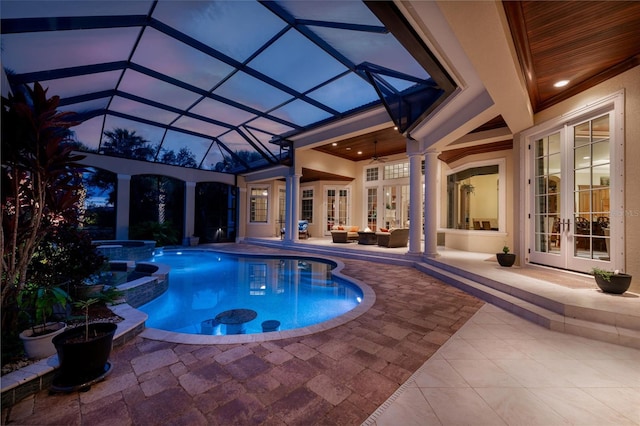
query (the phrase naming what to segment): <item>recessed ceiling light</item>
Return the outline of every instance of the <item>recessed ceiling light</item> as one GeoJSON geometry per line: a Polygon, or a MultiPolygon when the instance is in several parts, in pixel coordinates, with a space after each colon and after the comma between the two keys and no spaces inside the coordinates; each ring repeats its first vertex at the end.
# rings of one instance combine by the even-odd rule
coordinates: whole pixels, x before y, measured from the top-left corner
{"type": "Polygon", "coordinates": [[[333,144],[332,142],[332,146],[334,146],[334,147],[338,145],[335,141],[333,144]]]}
{"type": "Polygon", "coordinates": [[[554,82],[554,87],[558,88],[566,86],[569,82],[569,80],[561,80],[555,83],[554,82]]]}
{"type": "Polygon", "coordinates": [[[347,147],[346,150],[351,150],[351,148],[349,147],[347,147]]]}
{"type": "Polygon", "coordinates": [[[362,155],[362,151],[358,151],[357,153],[358,155],[362,155]]]}

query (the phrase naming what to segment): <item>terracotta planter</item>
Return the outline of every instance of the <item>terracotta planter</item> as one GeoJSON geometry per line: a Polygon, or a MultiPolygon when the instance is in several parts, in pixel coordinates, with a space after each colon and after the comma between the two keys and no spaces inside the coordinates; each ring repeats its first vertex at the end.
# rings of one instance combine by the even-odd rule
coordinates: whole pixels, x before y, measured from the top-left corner
{"type": "Polygon", "coordinates": [[[20,333],[20,339],[22,340],[27,357],[31,359],[40,359],[48,357],[55,354],[56,350],[54,345],[52,342],[53,338],[66,330],[66,323],[62,322],[50,322],[45,324],[45,326],[38,326],[27,329],[20,333]],[[49,333],[40,335],[40,333],[43,329],[49,333]],[[37,334],[35,337],[33,333],[37,334]]]}
{"type": "Polygon", "coordinates": [[[617,294],[622,294],[628,290],[630,286],[631,282],[632,276],[624,273],[620,273],[611,275],[609,280],[607,280],[599,274],[594,275],[596,283],[601,290],[606,293],[617,294]]]}
{"type": "Polygon", "coordinates": [[[496,253],[496,257],[499,264],[504,267],[510,267],[514,264],[516,259],[516,255],[511,253],[496,253]]]}

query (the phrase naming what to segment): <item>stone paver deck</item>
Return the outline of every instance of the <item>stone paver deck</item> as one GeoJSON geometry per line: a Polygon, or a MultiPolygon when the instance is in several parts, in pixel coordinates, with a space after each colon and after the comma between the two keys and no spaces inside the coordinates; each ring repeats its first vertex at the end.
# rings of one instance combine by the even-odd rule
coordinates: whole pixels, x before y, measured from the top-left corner
{"type": "MultiPolygon", "coordinates": [[[[343,274],[358,278],[373,288],[377,296],[374,306],[357,319],[339,327],[311,335],[270,342],[223,345],[192,345],[154,341],[140,337],[112,352],[113,370],[106,380],[93,386],[89,392],[50,395],[44,390],[3,411],[2,424],[39,425],[165,425],[234,425],[238,424],[267,425],[359,425],[384,402],[485,303],[412,268],[339,258],[346,264],[343,274]]],[[[275,253],[279,250],[243,245],[238,250],[275,253]]]]}

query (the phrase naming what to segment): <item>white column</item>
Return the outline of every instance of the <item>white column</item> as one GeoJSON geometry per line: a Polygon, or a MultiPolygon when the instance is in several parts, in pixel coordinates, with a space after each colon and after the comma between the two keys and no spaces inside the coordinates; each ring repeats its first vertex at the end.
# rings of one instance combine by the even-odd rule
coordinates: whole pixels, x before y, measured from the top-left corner
{"type": "Polygon", "coordinates": [[[421,163],[422,157],[419,153],[409,154],[410,168],[410,209],[409,214],[410,224],[409,253],[414,254],[421,254],[422,221],[421,211],[422,207],[422,192],[421,163]]]}
{"type": "Polygon", "coordinates": [[[298,174],[292,174],[287,176],[286,181],[286,215],[285,220],[286,224],[285,237],[285,241],[292,242],[297,241],[299,237],[298,231],[298,227],[299,207],[298,209],[300,175],[298,174]]]}
{"type": "Polygon", "coordinates": [[[195,225],[195,202],[196,186],[196,182],[185,182],[184,215],[183,234],[183,238],[186,239],[194,235],[195,225]]]}
{"type": "Polygon", "coordinates": [[[291,207],[292,206],[291,201],[291,182],[292,178],[289,174],[285,179],[285,211],[284,226],[285,230],[284,237],[284,241],[291,241],[291,218],[292,214],[291,207]]]}
{"type": "Polygon", "coordinates": [[[117,174],[117,184],[116,215],[116,239],[125,240],[129,238],[129,220],[130,198],[130,191],[131,175],[117,174]]]}
{"type": "Polygon", "coordinates": [[[438,167],[438,152],[432,150],[428,150],[425,155],[425,185],[424,198],[425,202],[424,215],[424,256],[432,258],[437,256],[437,214],[439,203],[437,197],[438,167]]]}

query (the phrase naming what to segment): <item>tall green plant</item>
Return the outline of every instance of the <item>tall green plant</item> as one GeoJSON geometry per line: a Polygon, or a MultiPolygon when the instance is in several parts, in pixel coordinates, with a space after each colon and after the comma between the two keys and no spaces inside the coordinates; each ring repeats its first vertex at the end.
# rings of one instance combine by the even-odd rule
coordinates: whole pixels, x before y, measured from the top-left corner
{"type": "Polygon", "coordinates": [[[58,112],[59,96],[47,97],[47,91],[37,82],[32,88],[25,86],[7,99],[2,98],[2,193],[1,197],[2,225],[0,240],[2,244],[1,285],[2,329],[6,331],[15,327],[17,318],[15,307],[17,295],[24,287],[28,277],[28,268],[37,247],[51,228],[62,222],[75,223],[81,188],[81,170],[77,163],[83,156],[73,154],[73,145],[66,143],[72,134],[69,129],[77,123],[71,121],[72,113],[58,112]]]}
{"type": "Polygon", "coordinates": [[[89,340],[89,307],[95,303],[99,302],[99,298],[91,298],[86,300],[73,302],[75,307],[81,308],[84,312],[84,317],[85,321],[84,325],[85,331],[85,335],[84,340],[85,342],[89,340]]]}
{"type": "Polygon", "coordinates": [[[61,287],[44,287],[38,286],[30,282],[19,292],[17,301],[20,308],[29,315],[31,324],[35,332],[37,327],[44,331],[47,323],[54,312],[54,308],[57,304],[62,308],[66,308],[67,303],[70,299],[69,295],[61,287]]]}

